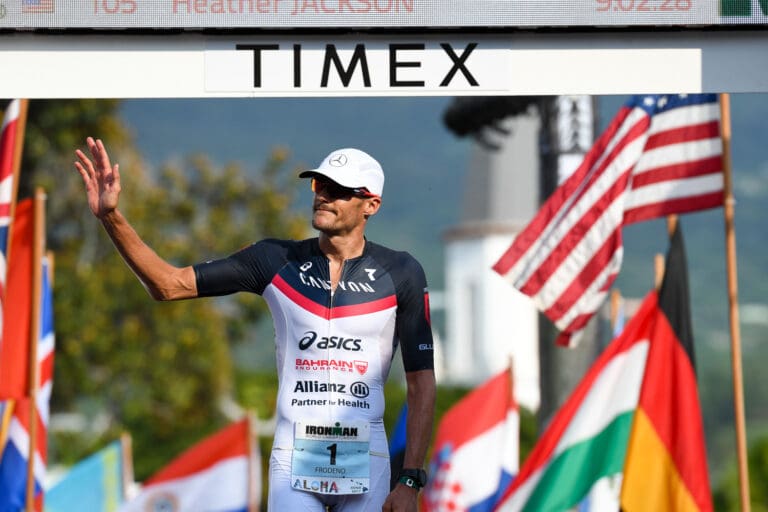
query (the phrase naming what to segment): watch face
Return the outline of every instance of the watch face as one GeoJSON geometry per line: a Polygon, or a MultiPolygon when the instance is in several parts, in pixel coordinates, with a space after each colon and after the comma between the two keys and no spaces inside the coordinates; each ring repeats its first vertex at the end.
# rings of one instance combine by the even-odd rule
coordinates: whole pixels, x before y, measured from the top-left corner
{"type": "Polygon", "coordinates": [[[410,478],[414,479],[417,484],[421,487],[425,486],[427,482],[427,475],[425,470],[421,469],[404,469],[401,474],[410,478]]]}

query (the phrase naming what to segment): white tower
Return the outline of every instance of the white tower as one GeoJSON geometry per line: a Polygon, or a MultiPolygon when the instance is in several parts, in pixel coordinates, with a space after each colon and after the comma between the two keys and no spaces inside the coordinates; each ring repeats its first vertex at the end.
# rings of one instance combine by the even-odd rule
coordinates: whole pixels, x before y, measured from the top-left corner
{"type": "Polygon", "coordinates": [[[532,218],[539,206],[539,132],[541,125],[539,114],[533,110],[530,114],[507,118],[500,124],[506,133],[487,129],[485,138],[500,147],[495,150],[475,144],[465,185],[460,224],[446,232],[446,284],[445,295],[446,317],[446,340],[443,358],[446,380],[457,383],[476,385],[507,366],[511,356],[514,362],[515,394],[519,404],[536,411],[540,402],[539,381],[538,325],[537,311],[530,300],[515,289],[491,268],[511,243],[514,237],[532,218]]]}

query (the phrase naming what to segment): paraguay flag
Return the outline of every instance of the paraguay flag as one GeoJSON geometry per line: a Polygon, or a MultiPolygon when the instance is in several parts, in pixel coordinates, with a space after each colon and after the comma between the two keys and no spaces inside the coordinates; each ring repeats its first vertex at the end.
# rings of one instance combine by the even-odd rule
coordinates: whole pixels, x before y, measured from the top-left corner
{"type": "Polygon", "coordinates": [[[507,368],[470,393],[445,413],[438,428],[434,446],[434,453],[430,466],[430,478],[422,497],[422,510],[429,511],[449,510],[479,512],[492,510],[517,473],[519,457],[519,411],[513,395],[511,372],[507,368]]]}
{"type": "Polygon", "coordinates": [[[227,427],[193,446],[149,479],[138,496],[120,508],[121,512],[143,512],[149,510],[177,511],[188,510],[203,510],[211,512],[246,512],[250,505],[258,507],[260,472],[258,461],[253,464],[252,457],[255,452],[249,431],[249,421],[244,419],[227,427]]]}

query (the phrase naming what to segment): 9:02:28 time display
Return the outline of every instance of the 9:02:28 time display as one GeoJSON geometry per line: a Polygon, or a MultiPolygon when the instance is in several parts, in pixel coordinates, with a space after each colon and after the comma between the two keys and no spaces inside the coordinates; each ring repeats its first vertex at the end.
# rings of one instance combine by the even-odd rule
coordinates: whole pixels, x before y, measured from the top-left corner
{"type": "Polygon", "coordinates": [[[596,12],[616,11],[629,12],[627,11],[640,12],[654,12],[665,11],[669,12],[676,11],[688,11],[692,6],[692,0],[595,0],[597,4],[596,12]]]}

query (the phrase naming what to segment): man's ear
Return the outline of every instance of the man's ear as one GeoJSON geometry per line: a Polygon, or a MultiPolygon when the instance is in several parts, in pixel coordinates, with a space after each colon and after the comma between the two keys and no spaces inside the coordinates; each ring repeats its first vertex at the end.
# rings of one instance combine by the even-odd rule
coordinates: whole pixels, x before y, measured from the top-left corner
{"type": "Polygon", "coordinates": [[[371,216],[377,213],[381,205],[381,197],[373,197],[365,199],[365,204],[363,208],[363,213],[366,220],[371,216]]]}

